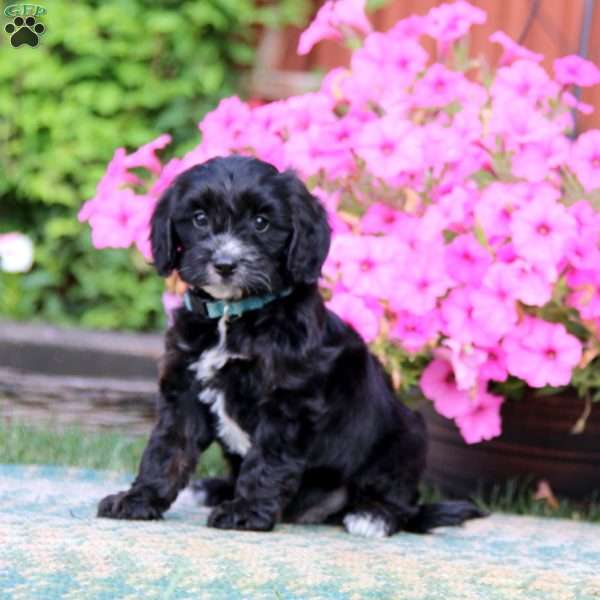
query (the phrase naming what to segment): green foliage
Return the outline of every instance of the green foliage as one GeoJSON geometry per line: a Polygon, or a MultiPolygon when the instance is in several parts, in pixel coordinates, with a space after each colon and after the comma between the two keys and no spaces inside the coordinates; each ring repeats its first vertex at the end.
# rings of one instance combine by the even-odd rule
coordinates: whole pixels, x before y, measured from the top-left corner
{"type": "Polygon", "coordinates": [[[579,368],[574,370],[571,384],[576,389],[579,396],[588,399],[593,402],[600,402],[600,359],[596,358],[585,368],[579,368]]]}
{"type": "MultiPolygon", "coordinates": [[[[485,491],[481,489],[470,498],[483,510],[490,513],[504,513],[568,519],[582,521],[600,522],[600,497],[593,495],[589,499],[579,502],[561,497],[554,498],[557,504],[550,504],[545,498],[536,498],[536,481],[530,477],[508,479],[506,482],[496,484],[490,489],[485,491]]],[[[428,484],[421,484],[421,500],[426,503],[433,502],[438,502],[446,498],[439,488],[428,484]]]]}
{"type": "MultiPolygon", "coordinates": [[[[50,464],[119,471],[134,474],[137,470],[143,450],[147,441],[147,436],[128,436],[123,433],[114,431],[83,431],[76,427],[70,427],[59,431],[38,426],[34,427],[18,423],[0,423],[0,451],[3,463],[30,464],[50,464]]],[[[197,469],[197,476],[212,476],[225,474],[226,468],[220,448],[215,444],[203,453],[197,469]]]]}
{"type": "Polygon", "coordinates": [[[252,63],[254,23],[276,24],[301,19],[305,4],[288,0],[257,9],[253,0],[153,1],[147,0],[93,0],[82,4],[58,0],[45,4],[49,12],[41,19],[47,28],[39,46],[12,48],[2,33],[0,47],[0,232],[19,229],[32,237],[36,245],[36,267],[30,274],[19,276],[0,274],[0,313],[17,318],[37,317],[61,323],[82,323],[93,327],[146,329],[159,326],[162,316],[160,301],[161,282],[127,250],[95,252],[89,242],[89,229],[75,220],[80,205],[91,196],[117,146],[133,149],[167,131],[174,136],[171,152],[180,154],[198,140],[197,121],[223,97],[236,92],[240,70],[252,63]]]}
{"type": "Polygon", "coordinates": [[[530,478],[512,478],[502,484],[497,484],[486,494],[481,493],[476,495],[475,500],[481,508],[489,512],[500,512],[543,517],[565,518],[580,521],[600,522],[600,504],[598,496],[594,495],[585,501],[578,502],[561,497],[555,498],[557,505],[552,505],[545,499],[536,499],[536,489],[535,482],[530,478]]]}

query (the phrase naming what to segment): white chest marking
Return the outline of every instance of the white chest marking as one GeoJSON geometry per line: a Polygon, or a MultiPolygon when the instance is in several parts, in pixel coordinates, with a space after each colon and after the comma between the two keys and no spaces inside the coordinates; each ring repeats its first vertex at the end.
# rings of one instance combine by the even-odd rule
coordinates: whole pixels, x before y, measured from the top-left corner
{"type": "Polygon", "coordinates": [[[198,397],[200,401],[209,405],[212,413],[216,415],[217,419],[217,433],[220,440],[226,445],[230,452],[244,456],[251,447],[251,442],[247,433],[227,414],[225,409],[224,394],[220,391],[214,388],[208,387],[203,390],[198,397]]]}
{"type": "Polygon", "coordinates": [[[208,350],[204,351],[196,362],[190,365],[190,369],[196,370],[196,378],[203,383],[208,383],[216,374],[219,370],[223,368],[230,358],[241,358],[240,356],[229,353],[226,349],[226,332],[227,323],[225,317],[221,317],[218,324],[219,340],[216,346],[208,350]]]}
{"type": "Polygon", "coordinates": [[[199,401],[210,406],[211,411],[217,418],[217,434],[219,438],[228,448],[231,452],[244,456],[251,447],[250,437],[227,413],[225,409],[225,398],[223,392],[216,388],[210,386],[210,381],[225,365],[231,358],[246,358],[240,355],[230,353],[225,349],[226,339],[226,330],[227,322],[223,316],[218,323],[219,335],[219,342],[215,347],[203,352],[198,361],[192,364],[190,368],[196,370],[196,378],[206,386],[199,395],[199,401]]]}

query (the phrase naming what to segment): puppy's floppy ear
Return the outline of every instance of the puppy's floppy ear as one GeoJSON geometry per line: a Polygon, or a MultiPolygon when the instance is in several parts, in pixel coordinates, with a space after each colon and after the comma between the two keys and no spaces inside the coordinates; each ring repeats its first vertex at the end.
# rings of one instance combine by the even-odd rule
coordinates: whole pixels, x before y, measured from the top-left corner
{"type": "Polygon", "coordinates": [[[172,204],[176,197],[175,187],[171,186],[165,191],[155,207],[151,220],[151,228],[150,239],[154,265],[160,276],[167,277],[176,266],[177,258],[177,251],[175,235],[171,218],[172,208],[172,204]]]}
{"type": "Polygon", "coordinates": [[[310,194],[302,182],[292,172],[288,172],[283,175],[290,178],[290,194],[289,199],[292,215],[293,234],[288,251],[287,262],[287,269],[294,283],[304,283],[309,284],[316,283],[320,276],[322,266],[327,256],[330,245],[331,233],[327,218],[326,211],[317,198],[310,194]]]}

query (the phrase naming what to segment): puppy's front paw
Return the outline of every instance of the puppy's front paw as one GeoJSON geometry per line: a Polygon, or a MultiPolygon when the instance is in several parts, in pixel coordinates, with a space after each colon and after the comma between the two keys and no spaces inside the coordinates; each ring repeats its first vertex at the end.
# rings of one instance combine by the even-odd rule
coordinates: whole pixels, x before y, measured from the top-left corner
{"type": "Polygon", "coordinates": [[[143,495],[137,492],[126,491],[107,496],[99,503],[98,507],[97,516],[106,518],[140,520],[154,520],[163,518],[161,513],[144,499],[143,495]]]}
{"type": "Polygon", "coordinates": [[[260,505],[251,504],[242,499],[238,498],[231,501],[227,501],[213,509],[206,524],[210,527],[225,529],[251,530],[256,531],[268,531],[272,530],[275,524],[275,520],[270,513],[261,508],[260,505]]]}

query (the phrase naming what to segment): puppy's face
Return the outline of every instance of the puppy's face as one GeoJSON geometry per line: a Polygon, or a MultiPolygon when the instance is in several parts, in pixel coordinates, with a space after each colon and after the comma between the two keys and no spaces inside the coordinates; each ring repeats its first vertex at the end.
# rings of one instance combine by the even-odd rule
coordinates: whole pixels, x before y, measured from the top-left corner
{"type": "Polygon", "coordinates": [[[282,258],[292,234],[292,225],[289,207],[275,196],[274,190],[263,181],[250,180],[246,177],[240,177],[223,169],[205,168],[190,173],[179,181],[180,190],[173,202],[171,217],[175,236],[179,242],[179,273],[183,280],[195,287],[202,289],[215,298],[228,299],[239,298],[245,295],[265,293],[282,287],[282,258]]]}
{"type": "Polygon", "coordinates": [[[155,264],[160,274],[166,275],[176,267],[182,279],[195,288],[202,289],[214,298],[233,299],[279,291],[294,283],[316,281],[329,247],[329,231],[324,211],[294,174],[280,173],[272,166],[259,160],[238,156],[212,159],[181,174],[161,198],[153,215],[151,240],[155,264]]]}

